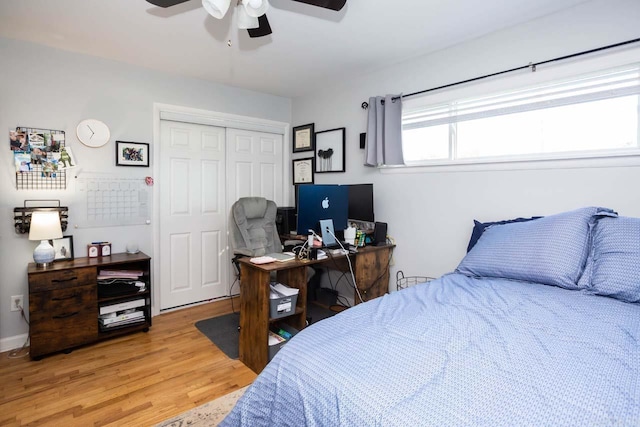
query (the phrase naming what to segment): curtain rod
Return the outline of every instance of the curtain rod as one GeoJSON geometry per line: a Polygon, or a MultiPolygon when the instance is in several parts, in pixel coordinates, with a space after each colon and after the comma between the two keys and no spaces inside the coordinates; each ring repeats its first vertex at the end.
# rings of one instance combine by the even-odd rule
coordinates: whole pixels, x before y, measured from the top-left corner
{"type": "MultiPolygon", "coordinates": [[[[563,56],[539,62],[529,64],[493,73],[448,84],[403,95],[402,98],[410,97],[434,91],[451,87],[476,81],[512,72],[530,68],[532,72],[535,72],[537,66],[568,59],[601,51],[610,49],[634,43],[640,42],[640,38],[629,40],[601,47],[563,56]]],[[[366,110],[370,106],[366,101],[361,104],[361,108],[366,110]]],[[[398,99],[401,97],[393,97],[392,100],[398,99]]],[[[381,101],[384,105],[384,100],[381,101]]]]}

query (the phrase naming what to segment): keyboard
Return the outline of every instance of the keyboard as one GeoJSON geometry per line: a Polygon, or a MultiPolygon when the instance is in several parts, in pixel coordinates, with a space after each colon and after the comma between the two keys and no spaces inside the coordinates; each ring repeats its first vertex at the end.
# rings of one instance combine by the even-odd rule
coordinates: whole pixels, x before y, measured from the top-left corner
{"type": "Polygon", "coordinates": [[[250,259],[250,262],[256,264],[264,264],[273,262],[277,261],[276,258],[268,256],[258,256],[260,257],[255,257],[250,259]]]}

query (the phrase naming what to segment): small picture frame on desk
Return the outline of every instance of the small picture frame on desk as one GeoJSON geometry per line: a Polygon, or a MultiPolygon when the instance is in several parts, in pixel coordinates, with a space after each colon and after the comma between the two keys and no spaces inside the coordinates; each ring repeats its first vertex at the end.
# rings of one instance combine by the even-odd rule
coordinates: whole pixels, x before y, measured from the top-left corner
{"type": "Polygon", "coordinates": [[[64,236],[58,239],[54,239],[50,241],[51,244],[54,248],[55,252],[55,256],[54,261],[69,260],[74,260],[73,243],[73,236],[64,236]]]}
{"type": "Polygon", "coordinates": [[[90,258],[96,258],[99,256],[100,250],[99,244],[88,244],[87,247],[87,256],[90,258]]]}
{"type": "Polygon", "coordinates": [[[104,242],[99,244],[99,248],[100,256],[104,257],[106,256],[110,256],[111,254],[111,243],[107,242],[104,242]]]}

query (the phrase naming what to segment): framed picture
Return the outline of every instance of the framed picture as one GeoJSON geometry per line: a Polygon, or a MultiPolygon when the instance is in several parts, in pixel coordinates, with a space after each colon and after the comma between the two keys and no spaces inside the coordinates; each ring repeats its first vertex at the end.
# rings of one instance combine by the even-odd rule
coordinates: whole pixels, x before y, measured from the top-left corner
{"type": "Polygon", "coordinates": [[[54,239],[49,241],[55,249],[55,254],[54,261],[63,260],[74,260],[73,241],[73,236],[64,236],[59,239],[54,239]]]}
{"type": "Polygon", "coordinates": [[[296,153],[297,152],[314,151],[315,147],[315,141],[314,124],[313,123],[304,125],[293,128],[293,152],[296,153]]]}
{"type": "Polygon", "coordinates": [[[149,160],[150,156],[148,143],[144,143],[120,141],[116,141],[116,166],[130,166],[149,167],[149,160]]]}
{"type": "Polygon", "coordinates": [[[346,129],[343,127],[315,133],[316,135],[315,162],[315,173],[341,172],[345,172],[345,139],[346,129]]]}
{"type": "Polygon", "coordinates": [[[292,161],[293,179],[293,184],[310,184],[314,183],[315,158],[310,156],[309,158],[295,159],[292,161]]]}

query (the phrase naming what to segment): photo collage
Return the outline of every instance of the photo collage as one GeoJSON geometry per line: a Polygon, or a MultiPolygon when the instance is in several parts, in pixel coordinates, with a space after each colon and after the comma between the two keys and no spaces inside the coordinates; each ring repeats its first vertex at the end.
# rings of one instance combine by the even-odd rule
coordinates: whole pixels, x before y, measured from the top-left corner
{"type": "Polygon", "coordinates": [[[65,132],[63,131],[17,127],[16,130],[9,130],[10,148],[13,152],[16,172],[21,173],[39,171],[42,177],[55,178],[58,171],[75,167],[77,164],[70,147],[65,147],[65,132]]]}

